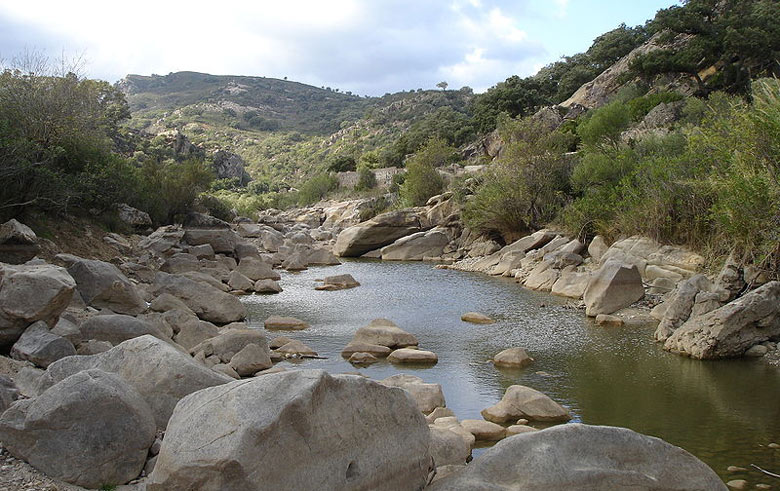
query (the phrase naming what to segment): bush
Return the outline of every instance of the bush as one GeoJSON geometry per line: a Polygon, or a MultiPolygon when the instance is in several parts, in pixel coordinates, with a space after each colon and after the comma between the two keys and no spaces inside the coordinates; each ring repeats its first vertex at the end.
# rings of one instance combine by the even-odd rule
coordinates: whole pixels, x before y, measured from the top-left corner
{"type": "Polygon", "coordinates": [[[309,205],[321,200],[338,187],[338,180],[334,175],[327,173],[321,173],[307,180],[301,187],[298,194],[298,203],[302,205],[309,205]]]}
{"type": "Polygon", "coordinates": [[[357,191],[367,190],[375,188],[377,184],[376,177],[374,173],[368,168],[362,165],[358,171],[358,180],[356,184],[354,189],[357,191]]]}
{"type": "Polygon", "coordinates": [[[577,133],[586,148],[595,149],[603,151],[615,150],[619,146],[621,133],[627,129],[631,121],[631,117],[630,112],[627,106],[621,102],[615,101],[602,107],[593,112],[591,116],[580,123],[577,128],[577,133]]]}
{"type": "Polygon", "coordinates": [[[406,164],[407,171],[403,183],[400,187],[399,191],[402,202],[405,206],[423,206],[430,197],[441,194],[444,188],[444,179],[436,169],[453,161],[457,155],[456,149],[447,145],[442,139],[432,137],[406,164]]]}

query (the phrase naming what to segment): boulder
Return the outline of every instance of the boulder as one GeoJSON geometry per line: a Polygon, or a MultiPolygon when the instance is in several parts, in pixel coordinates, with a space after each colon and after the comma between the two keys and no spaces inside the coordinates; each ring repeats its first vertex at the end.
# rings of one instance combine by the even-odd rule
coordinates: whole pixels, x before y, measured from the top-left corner
{"type": "Polygon", "coordinates": [[[7,377],[0,375],[0,415],[18,399],[20,395],[19,389],[15,386],[14,381],[7,377]]]}
{"type": "Polygon", "coordinates": [[[156,273],[153,293],[157,295],[168,293],[180,299],[191,310],[202,319],[219,324],[223,324],[243,320],[246,316],[246,307],[235,297],[203,282],[198,282],[181,275],[172,275],[164,273],[156,273]]]}
{"type": "Polygon", "coordinates": [[[511,425],[506,428],[506,437],[517,435],[518,434],[534,432],[539,430],[535,428],[525,425],[511,425]]]}
{"type": "Polygon", "coordinates": [[[459,434],[449,428],[435,425],[429,425],[430,437],[430,453],[436,466],[451,465],[463,465],[471,456],[471,447],[469,441],[465,439],[459,434]]]}
{"type": "Polygon", "coordinates": [[[0,264],[0,347],[12,345],[21,335],[27,326],[39,320],[45,321],[50,325],[54,325],[57,319],[71,301],[76,287],[75,280],[62,268],[51,265],[27,265],[13,266],[0,264]]]}
{"type": "Polygon", "coordinates": [[[595,263],[600,263],[603,256],[609,248],[605,240],[602,235],[598,235],[593,238],[587,249],[589,254],[595,263]]]}
{"type": "Polygon", "coordinates": [[[550,422],[567,421],[571,419],[569,412],[564,408],[547,396],[531,388],[520,385],[513,385],[507,388],[501,402],[480,412],[486,420],[497,423],[503,423],[521,418],[533,421],[546,421],[550,422]]]}
{"type": "Polygon", "coordinates": [[[412,396],[421,412],[425,414],[431,413],[434,409],[446,406],[444,395],[440,384],[430,383],[426,383],[420,378],[416,376],[405,374],[397,374],[379,381],[380,383],[389,387],[397,387],[405,390],[412,396]]]}
{"type": "Polygon", "coordinates": [[[210,245],[216,253],[232,254],[238,241],[238,237],[231,229],[200,229],[186,228],[183,241],[188,244],[194,246],[206,244],[210,245]]]}
{"type": "Polygon", "coordinates": [[[152,225],[152,220],[148,213],[137,209],[125,203],[121,203],[116,205],[119,219],[134,230],[142,230],[149,229],[152,225]]]}
{"type": "Polygon", "coordinates": [[[184,236],[184,231],[178,226],[172,225],[159,228],[148,236],[143,238],[138,244],[140,248],[148,250],[158,254],[162,254],[166,253],[175,247],[179,245],[184,236]]]}
{"type": "Polygon", "coordinates": [[[436,354],[430,351],[415,349],[417,348],[401,348],[393,351],[387,358],[388,361],[392,363],[405,364],[435,364],[438,362],[438,358],[436,354]]]}
{"type": "Polygon", "coordinates": [[[279,336],[272,339],[268,344],[269,348],[273,350],[277,349],[294,340],[284,336],[279,336]]]}
{"type": "Polygon", "coordinates": [[[341,263],[337,257],[332,253],[326,249],[320,248],[314,248],[309,251],[306,258],[306,262],[310,265],[337,265],[341,263]]]}
{"type": "Polygon", "coordinates": [[[231,358],[228,366],[234,370],[238,376],[245,377],[253,375],[259,371],[273,367],[267,348],[259,344],[252,343],[245,346],[233,356],[231,358]]]}
{"type": "Polygon", "coordinates": [[[502,426],[488,421],[467,419],[461,421],[460,424],[464,429],[473,435],[476,441],[497,441],[503,439],[505,436],[505,428],[502,426]]]}
{"type": "Polygon", "coordinates": [[[352,353],[348,360],[351,364],[356,365],[369,365],[375,363],[379,361],[377,357],[370,353],[364,352],[356,352],[352,353]]]}
{"type": "Polygon", "coordinates": [[[219,150],[214,153],[212,166],[218,179],[236,179],[240,186],[246,186],[252,179],[246,171],[244,161],[240,155],[224,150],[219,150]]]}
{"type": "Polygon", "coordinates": [[[352,341],[341,351],[341,356],[345,358],[351,358],[354,354],[359,353],[369,354],[378,357],[386,357],[393,351],[389,348],[384,346],[361,342],[352,341]]]}
{"type": "Polygon", "coordinates": [[[146,335],[151,335],[159,339],[166,340],[166,338],[159,329],[150,323],[138,318],[125,315],[115,314],[113,315],[99,315],[91,317],[83,322],[80,327],[81,334],[83,339],[90,340],[106,341],[114,345],[120,344],[124,341],[146,335]]]}
{"type": "Polygon", "coordinates": [[[467,312],[461,316],[461,321],[468,322],[478,324],[490,324],[495,323],[495,320],[484,314],[479,313],[475,312],[467,312]]]}
{"type": "Polygon", "coordinates": [[[144,335],[124,342],[105,352],[89,356],[72,356],[61,359],[51,364],[46,370],[38,382],[38,390],[42,391],[76,373],[93,368],[118,375],[133,387],[144,398],[151,408],[158,428],[164,430],[176,404],[182,397],[199,390],[228,382],[229,378],[215,373],[172,346],[150,335],[144,335]]]}
{"type": "Polygon", "coordinates": [[[749,348],[764,341],[780,339],[780,282],[774,281],[766,284],[709,313],[690,319],[680,326],[665,342],[664,349],[700,359],[712,359],[742,356],[749,348]]]}
{"type": "Polygon", "coordinates": [[[383,213],[367,221],[343,230],[338,236],[333,249],[334,255],[342,257],[357,257],[365,253],[391,244],[400,238],[421,231],[426,228],[416,211],[408,209],[383,213]]]}
{"type": "Polygon", "coordinates": [[[664,314],[655,332],[654,337],[656,341],[663,342],[691,316],[697,295],[702,291],[710,290],[711,286],[709,279],[704,275],[697,275],[678,284],[677,288],[664,303],[667,304],[664,314]]]}
{"type": "Polygon", "coordinates": [[[175,253],[164,262],[159,270],[168,273],[179,274],[191,271],[198,271],[200,268],[199,258],[192,254],[186,253],[175,253]]]}
{"type": "Polygon", "coordinates": [[[252,256],[243,258],[235,270],[253,281],[265,280],[268,279],[276,281],[280,280],[281,278],[280,274],[272,269],[272,266],[258,258],[252,256]]]}
{"type": "Polygon", "coordinates": [[[624,321],[619,317],[611,315],[604,314],[600,314],[595,317],[595,321],[597,325],[608,327],[621,327],[624,325],[624,321]]]}
{"type": "Polygon", "coordinates": [[[282,262],[281,267],[287,271],[295,272],[296,271],[302,271],[307,269],[307,264],[303,254],[301,253],[294,253],[282,262]]]}
{"type": "Polygon", "coordinates": [[[169,424],[156,465],[147,485],[149,491],[198,489],[205,490],[326,489],[375,489],[379,490],[420,489],[426,484],[430,464],[428,427],[411,398],[402,391],[386,387],[361,377],[342,375],[332,376],[317,370],[300,370],[271,374],[201,391],[186,398],[178,404],[169,424]],[[333,435],[339,435],[335,445],[333,435]]]}
{"type": "Polygon", "coordinates": [[[264,322],[264,326],[266,329],[281,330],[301,330],[310,327],[310,325],[304,321],[293,317],[284,317],[275,315],[267,318],[264,322]]]}
{"type": "Polygon", "coordinates": [[[146,304],[133,284],[117,267],[112,264],[101,261],[77,258],[68,267],[68,272],[76,282],[79,293],[86,304],[99,309],[105,308],[120,314],[137,315],[146,309],[146,304]]]}
{"type": "Polygon", "coordinates": [[[228,286],[233,290],[250,291],[254,289],[254,285],[253,281],[237,271],[232,271],[228,278],[228,286]]]}
{"type": "Polygon", "coordinates": [[[55,325],[51,330],[51,333],[66,339],[75,346],[78,346],[83,340],[79,327],[74,323],[75,318],[67,314],[60,317],[55,325]]]}
{"type": "Polygon", "coordinates": [[[318,356],[318,353],[311,349],[311,348],[300,341],[296,340],[291,340],[277,349],[276,348],[276,352],[286,355],[314,356],[318,356]]]}
{"type": "Polygon", "coordinates": [[[329,276],[324,278],[322,284],[315,287],[315,290],[321,290],[330,291],[348,289],[360,286],[360,283],[355,280],[350,274],[341,274],[343,275],[329,276]]]}
{"type": "Polygon", "coordinates": [[[22,264],[32,259],[39,253],[40,249],[37,236],[32,229],[14,219],[11,219],[0,226],[0,262],[14,264],[22,264]]]}
{"type": "Polygon", "coordinates": [[[550,291],[559,277],[559,270],[552,268],[550,263],[542,260],[531,272],[523,284],[527,288],[540,291],[550,291]]]}
{"type": "Polygon", "coordinates": [[[535,360],[522,348],[517,347],[504,350],[500,352],[493,357],[493,363],[495,367],[510,368],[521,368],[532,364],[535,360]]]}
{"type": "Polygon", "coordinates": [[[432,411],[426,415],[426,421],[430,424],[435,423],[436,419],[447,417],[453,417],[455,416],[454,412],[450,409],[445,407],[437,407],[432,411]]]}
{"type": "Polygon", "coordinates": [[[177,310],[194,314],[188,306],[180,299],[168,293],[163,293],[153,299],[150,305],[150,310],[158,312],[166,312],[170,310],[177,310]]]}
{"type": "Polygon", "coordinates": [[[253,286],[254,291],[258,293],[265,294],[270,294],[281,293],[283,290],[279,284],[275,281],[270,279],[264,280],[258,280],[253,286]]]}
{"type": "Polygon", "coordinates": [[[78,355],[92,355],[104,352],[110,350],[113,346],[110,342],[104,341],[89,340],[79,345],[77,352],[78,355]]]}
{"type": "Polygon", "coordinates": [[[563,271],[552,286],[551,294],[572,298],[582,298],[589,282],[591,277],[591,272],[563,271]]]}
{"type": "Polygon", "coordinates": [[[641,275],[635,265],[628,265],[618,261],[610,260],[595,272],[589,282],[584,294],[584,299],[586,306],[586,315],[595,316],[599,314],[610,314],[643,298],[644,292],[641,275]]]}
{"type": "Polygon", "coordinates": [[[215,256],[215,252],[210,244],[201,244],[203,245],[192,246],[188,248],[188,253],[194,256],[197,260],[203,259],[214,260],[215,256]]]}
{"type": "MultiPolygon", "coordinates": [[[[350,344],[357,343],[368,345],[375,345],[384,346],[390,348],[400,348],[419,345],[416,337],[400,328],[391,321],[386,319],[375,319],[367,326],[359,328],[356,332],[350,344]]],[[[373,352],[369,350],[359,349],[362,351],[373,352]]]]}
{"type": "Polygon", "coordinates": [[[149,448],[154,441],[156,429],[154,418],[149,406],[133,387],[116,375],[99,370],[91,369],[78,372],[55,384],[36,398],[17,402],[0,417],[0,439],[11,454],[26,461],[49,476],[77,485],[92,488],[126,483],[139,475],[144,466],[149,448]]]}
{"type": "Polygon", "coordinates": [[[434,229],[427,232],[419,232],[399,239],[381,249],[381,254],[382,260],[418,261],[426,257],[433,257],[440,256],[451,239],[443,230],[434,229]]]}
{"type": "Polygon", "coordinates": [[[51,332],[45,322],[38,321],[27,328],[11,349],[11,357],[15,359],[29,361],[38,366],[45,368],[55,361],[68,356],[76,355],[76,351],[72,343],[66,339],[51,332]]]}
{"type": "Polygon", "coordinates": [[[579,489],[708,490],[726,490],[725,486],[719,477],[705,464],[684,450],[657,438],[646,436],[624,428],[567,424],[536,432],[532,432],[508,438],[486,451],[467,466],[464,471],[441,479],[428,488],[432,491],[462,491],[480,489],[579,489]]]}

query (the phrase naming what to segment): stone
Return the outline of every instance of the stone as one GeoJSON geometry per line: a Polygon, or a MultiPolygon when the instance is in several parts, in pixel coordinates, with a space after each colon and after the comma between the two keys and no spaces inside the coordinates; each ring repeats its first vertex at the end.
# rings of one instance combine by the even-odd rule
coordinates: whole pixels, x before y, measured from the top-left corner
{"type": "Polygon", "coordinates": [[[229,276],[228,281],[228,285],[232,290],[236,290],[249,291],[254,289],[254,283],[248,278],[237,271],[232,271],[229,276]]]}
{"type": "Polygon", "coordinates": [[[207,244],[211,245],[215,253],[221,253],[232,254],[238,241],[238,237],[231,229],[197,229],[187,228],[185,231],[183,241],[192,246],[207,244]]]}
{"type": "Polygon", "coordinates": [[[392,363],[403,364],[435,364],[438,362],[438,358],[436,354],[430,351],[420,350],[413,348],[401,348],[393,351],[387,358],[388,361],[392,363]]]}
{"type": "Polygon", "coordinates": [[[557,279],[550,289],[552,294],[566,297],[579,299],[583,296],[591,277],[591,272],[562,271],[557,279]]]}
{"type": "Polygon", "coordinates": [[[156,426],[150,407],[133,387],[116,375],[99,370],[91,369],[78,372],[55,384],[36,398],[18,402],[0,417],[0,436],[6,449],[13,455],[26,461],[49,476],[92,489],[107,485],[123,484],[137,477],[144,467],[148,450],[155,438],[156,426]]]}
{"type": "Polygon", "coordinates": [[[393,351],[389,348],[384,346],[352,341],[341,351],[341,356],[345,358],[349,358],[356,353],[363,353],[372,355],[376,357],[386,357],[393,351]]]}
{"type": "Polygon", "coordinates": [[[379,490],[420,489],[426,484],[431,462],[429,451],[429,433],[424,419],[409,396],[401,390],[386,387],[361,377],[342,375],[331,376],[320,370],[297,370],[266,375],[201,391],[181,401],[171,418],[155,468],[147,483],[148,491],[199,489],[203,490],[328,489],[375,489],[379,490]],[[334,446],[333,434],[339,435],[338,444],[334,446]]]}
{"type": "Polygon", "coordinates": [[[681,326],[665,341],[664,349],[700,359],[713,359],[742,356],[751,346],[773,339],[780,338],[780,281],[774,281],[764,285],[709,313],[689,319],[681,326]]]}
{"type": "Polygon", "coordinates": [[[243,320],[247,315],[246,307],[234,296],[217,289],[205,283],[196,281],[181,275],[172,275],[164,273],[156,273],[153,293],[157,295],[168,293],[178,298],[200,318],[218,324],[224,324],[243,320]]]}
{"type": "Polygon", "coordinates": [[[200,268],[200,263],[198,258],[192,254],[184,253],[176,253],[166,259],[159,270],[167,273],[178,274],[193,271],[198,271],[200,268]]]}
{"type": "Polygon", "coordinates": [[[451,239],[443,230],[434,229],[427,232],[419,232],[399,239],[381,249],[381,254],[382,260],[413,261],[417,261],[421,260],[426,256],[440,256],[451,239]]]}
{"type": "Polygon", "coordinates": [[[495,320],[486,315],[480,313],[474,312],[467,312],[461,316],[461,320],[467,322],[478,324],[490,324],[495,323],[495,320]]]}
{"type": "Polygon", "coordinates": [[[351,275],[347,274],[325,277],[322,284],[315,287],[315,290],[323,290],[330,291],[348,289],[360,286],[360,283],[355,280],[351,275]]]}
{"type": "MultiPolygon", "coordinates": [[[[222,282],[228,280],[230,272],[227,269],[221,270],[217,268],[213,268],[210,273],[198,272],[193,271],[181,273],[179,276],[201,283],[221,291],[224,292],[229,292],[231,288],[222,282]]],[[[204,270],[208,270],[205,267],[204,270]]]]}
{"type": "Polygon", "coordinates": [[[624,325],[624,321],[619,317],[612,315],[603,314],[599,314],[595,317],[595,321],[597,325],[608,327],[621,327],[624,325]]]}
{"type": "Polygon", "coordinates": [[[329,250],[321,248],[312,248],[309,252],[306,258],[306,262],[310,265],[336,265],[341,264],[341,261],[332,253],[329,250]]]}
{"type": "Polygon", "coordinates": [[[513,436],[519,434],[540,431],[535,428],[525,425],[512,425],[506,428],[506,437],[513,436]]]}
{"type": "Polygon", "coordinates": [[[239,376],[244,377],[251,376],[259,371],[273,367],[268,350],[257,344],[248,344],[231,357],[229,365],[239,376]]]}
{"type": "Polygon", "coordinates": [[[40,250],[38,243],[38,238],[32,229],[14,219],[11,219],[0,226],[0,262],[14,264],[22,264],[31,260],[36,257],[40,250]]]}
{"type": "Polygon", "coordinates": [[[230,362],[233,357],[247,346],[253,344],[258,346],[270,357],[270,351],[267,346],[267,341],[261,330],[236,327],[238,328],[226,328],[218,335],[203,342],[192,348],[190,352],[195,356],[202,356],[205,358],[214,356],[221,362],[226,364],[230,362]]]}
{"type": "Polygon", "coordinates": [[[461,421],[460,424],[465,430],[469,432],[475,437],[476,441],[497,441],[502,439],[506,436],[506,432],[503,426],[488,421],[467,419],[461,421]]]}
{"type": "Polygon", "coordinates": [[[245,169],[245,163],[241,156],[235,153],[224,150],[219,150],[213,154],[212,166],[218,179],[236,179],[240,186],[246,186],[252,179],[245,169]]]}
{"type": "Polygon", "coordinates": [[[213,248],[210,244],[201,244],[203,245],[191,246],[188,250],[189,254],[193,255],[197,260],[204,259],[213,260],[215,257],[215,252],[213,248]]]}
{"type": "Polygon", "coordinates": [[[377,357],[370,353],[362,352],[356,352],[351,355],[348,360],[351,364],[355,365],[364,366],[370,365],[379,361],[377,357]]]}
{"type": "Polygon", "coordinates": [[[295,272],[296,271],[302,271],[307,269],[307,265],[306,261],[301,253],[294,253],[283,261],[281,267],[287,271],[295,272]]]}
{"type": "MultiPolygon", "coordinates": [[[[549,263],[553,269],[563,269],[570,266],[576,267],[583,263],[584,259],[578,254],[563,250],[565,247],[553,252],[545,255],[543,259],[544,261],[549,263]]],[[[575,242],[579,245],[579,241],[572,241],[575,242]]],[[[569,247],[575,249],[577,247],[569,247]]]]}
{"type": "Polygon", "coordinates": [[[456,432],[446,427],[431,425],[429,426],[430,438],[430,453],[436,466],[449,465],[463,465],[471,456],[471,446],[469,442],[456,432]]]}
{"type": "Polygon", "coordinates": [[[7,409],[20,397],[20,390],[15,386],[14,381],[7,377],[0,375],[0,416],[7,409]]]}
{"type": "Polygon", "coordinates": [[[763,357],[769,351],[767,347],[761,344],[757,344],[749,348],[744,354],[745,357],[763,357]]]}
{"type": "Polygon", "coordinates": [[[345,229],[338,236],[333,248],[333,253],[340,257],[358,257],[365,253],[391,244],[402,237],[421,231],[426,228],[416,210],[405,210],[393,211],[381,214],[367,221],[345,229]]]}
{"type": "Polygon", "coordinates": [[[253,281],[264,280],[270,279],[271,280],[277,281],[281,279],[279,273],[273,270],[271,265],[255,257],[246,257],[241,260],[236,269],[237,271],[253,281]]]}
{"type": "Polygon", "coordinates": [[[68,356],[76,355],[76,351],[72,343],[66,339],[51,332],[44,321],[38,321],[27,328],[19,339],[13,346],[10,353],[12,358],[19,360],[24,360],[29,361],[38,366],[45,368],[55,361],[68,356]]]}
{"type": "Polygon", "coordinates": [[[267,318],[264,322],[264,326],[266,329],[279,330],[302,330],[311,326],[304,321],[293,317],[284,317],[275,315],[267,318]]]}
{"type": "Polygon", "coordinates": [[[695,302],[696,297],[700,292],[709,290],[711,285],[707,277],[703,275],[697,275],[680,283],[667,300],[664,303],[668,305],[654,334],[654,338],[658,341],[663,342],[678,328],[690,318],[695,302]]]}
{"type": "Polygon", "coordinates": [[[152,225],[152,220],[148,213],[137,209],[125,203],[120,203],[115,206],[120,220],[134,229],[139,230],[150,229],[152,225]]]}
{"type": "Polygon", "coordinates": [[[450,408],[438,406],[425,417],[427,422],[432,425],[438,418],[452,417],[456,416],[450,408]]]}
{"type": "Polygon", "coordinates": [[[163,340],[167,340],[162,332],[150,323],[135,317],[117,314],[110,315],[99,315],[91,317],[83,322],[80,327],[82,338],[89,340],[108,341],[113,345],[117,345],[124,341],[145,335],[150,335],[163,340]]]}
{"type": "MultiPolygon", "coordinates": [[[[359,328],[356,332],[350,344],[357,343],[368,345],[375,345],[384,346],[388,348],[401,348],[418,345],[418,341],[416,337],[400,328],[391,321],[386,319],[375,319],[367,326],[359,328]]],[[[373,353],[373,351],[364,349],[359,350],[373,353]]]]}
{"type": "Polygon", "coordinates": [[[148,250],[158,254],[163,254],[178,246],[184,235],[184,231],[178,226],[172,225],[159,228],[148,236],[142,239],[138,244],[140,248],[148,250]]]}
{"type": "Polygon", "coordinates": [[[162,293],[162,294],[154,298],[150,305],[150,309],[157,312],[166,312],[170,310],[177,310],[194,314],[188,306],[180,299],[168,293],[162,293]]]}
{"type": "Polygon", "coordinates": [[[51,265],[15,266],[0,264],[0,347],[9,346],[18,340],[28,325],[40,320],[46,321],[50,325],[54,325],[57,319],[71,301],[77,284],[63,268],[51,265]]]}
{"type": "Polygon", "coordinates": [[[275,350],[294,340],[284,336],[280,336],[271,340],[268,344],[270,349],[275,350]]]}
{"type": "Polygon", "coordinates": [[[104,352],[110,350],[113,346],[111,343],[106,341],[89,340],[79,345],[76,353],[79,355],[92,355],[104,352]]]}
{"type": "Polygon", "coordinates": [[[440,384],[430,383],[426,383],[420,378],[412,375],[404,374],[397,374],[379,381],[389,387],[397,387],[405,390],[412,396],[421,412],[425,414],[430,413],[436,409],[446,406],[444,395],[440,384]]]}
{"type": "Polygon", "coordinates": [[[731,489],[739,490],[743,490],[748,489],[749,485],[747,481],[743,479],[738,479],[736,480],[731,480],[726,483],[726,486],[731,489]]]}
{"type": "Polygon", "coordinates": [[[495,367],[510,368],[521,368],[532,364],[535,360],[522,348],[517,347],[504,350],[500,352],[493,357],[493,363],[495,367]]]}
{"type": "Polygon", "coordinates": [[[560,274],[558,270],[552,268],[550,264],[544,261],[533,269],[523,284],[527,288],[540,291],[551,291],[552,287],[558,279],[560,274]]]}
{"type": "Polygon", "coordinates": [[[286,355],[314,356],[318,356],[317,352],[316,352],[306,345],[300,341],[296,340],[290,340],[290,341],[277,349],[276,352],[286,355]]]}
{"type": "Polygon", "coordinates": [[[172,346],[150,335],[144,335],[124,342],[105,352],[89,356],[72,356],[60,359],[50,365],[38,381],[38,391],[40,392],[74,374],[84,370],[95,369],[116,374],[128,383],[144,398],[151,408],[158,428],[164,430],[177,402],[183,397],[204,388],[229,382],[229,378],[215,373],[172,346]]]}
{"type": "Polygon", "coordinates": [[[67,271],[75,281],[82,298],[86,304],[99,309],[105,308],[119,314],[136,315],[146,310],[146,304],[132,282],[114,265],[102,261],[77,258],[75,262],[69,265],[67,271]]]}
{"type": "Polygon", "coordinates": [[[618,261],[608,261],[593,274],[584,294],[584,299],[586,306],[586,315],[593,316],[600,314],[609,314],[628,306],[644,297],[644,289],[641,276],[636,266],[632,265],[627,265],[618,261]]]}
{"type": "Polygon", "coordinates": [[[575,424],[566,424],[535,432],[527,433],[503,440],[471,462],[462,472],[439,480],[427,489],[434,491],[455,491],[481,489],[660,489],[723,490],[727,489],[718,476],[705,464],[684,450],[656,438],[643,435],[624,428],[575,424]]]}
{"type": "Polygon", "coordinates": [[[253,287],[254,291],[261,294],[272,294],[281,293],[283,290],[281,286],[277,282],[273,280],[268,279],[266,280],[260,280],[255,283],[253,287]]]}
{"type": "Polygon", "coordinates": [[[481,414],[486,420],[497,423],[503,423],[523,418],[531,421],[562,422],[569,421],[571,417],[568,411],[543,393],[522,385],[512,385],[506,389],[504,396],[498,404],[482,410],[481,414]]]}
{"type": "Polygon", "coordinates": [[[51,330],[51,333],[64,338],[71,342],[75,346],[79,345],[82,341],[81,333],[78,326],[74,323],[75,318],[66,314],[60,317],[55,325],[51,330]]]}

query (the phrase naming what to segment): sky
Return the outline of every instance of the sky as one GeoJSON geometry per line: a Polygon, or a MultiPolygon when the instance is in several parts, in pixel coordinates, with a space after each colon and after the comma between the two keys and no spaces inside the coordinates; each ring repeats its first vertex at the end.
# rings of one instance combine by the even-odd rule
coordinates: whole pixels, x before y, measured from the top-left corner
{"type": "Polygon", "coordinates": [[[123,3],[104,0],[0,0],[0,58],[8,65],[23,52],[40,52],[51,59],[81,58],[85,75],[114,82],[129,73],[147,75],[189,70],[221,75],[243,75],[285,78],[316,86],[326,86],[361,95],[375,95],[419,88],[430,89],[445,80],[453,90],[467,85],[479,93],[513,75],[527,76],[564,55],[586,51],[595,37],[623,23],[633,26],[652,18],[657,10],[678,4],[676,0],[292,0],[218,1],[138,0],[123,3]]]}

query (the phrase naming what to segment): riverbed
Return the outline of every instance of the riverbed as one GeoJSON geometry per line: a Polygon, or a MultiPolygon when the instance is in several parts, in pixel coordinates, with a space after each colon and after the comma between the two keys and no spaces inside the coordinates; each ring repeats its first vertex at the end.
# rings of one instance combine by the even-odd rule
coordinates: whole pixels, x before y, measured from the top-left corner
{"type": "Polygon", "coordinates": [[[433,268],[430,263],[398,263],[374,261],[349,261],[339,266],[314,268],[298,273],[282,273],[282,294],[243,296],[249,310],[249,324],[260,329],[269,315],[294,316],[312,324],[305,331],[267,331],[269,339],[282,335],[300,340],[328,359],[281,362],[281,366],[324,369],[332,373],[360,373],[377,380],[398,373],[409,373],[442,385],[447,405],[461,419],[481,419],[480,411],[500,400],[506,387],[517,383],[537,389],[568,408],[577,422],[625,427],[672,442],[702,459],[726,480],[743,478],[753,483],[778,481],[755,470],[728,474],[727,465],[749,467],[751,463],[775,472],[780,471],[780,450],[767,447],[770,442],[780,443],[780,370],[758,360],[697,361],[665,352],[652,339],[652,327],[607,328],[594,325],[571,301],[523,288],[509,279],[433,268]],[[417,337],[421,348],[436,352],[440,361],[433,367],[397,367],[383,360],[367,368],[355,368],[339,355],[356,330],[376,318],[388,318],[417,337]],[[496,353],[510,347],[524,347],[536,362],[521,370],[497,369],[487,361],[496,353]],[[362,285],[354,289],[330,292],[314,290],[315,279],[342,273],[352,274],[362,285]],[[461,314],[476,310],[498,320],[492,325],[476,325],[460,321],[461,314]]]}

